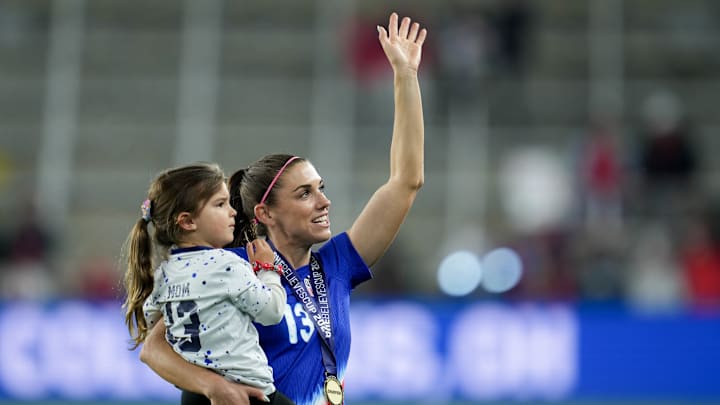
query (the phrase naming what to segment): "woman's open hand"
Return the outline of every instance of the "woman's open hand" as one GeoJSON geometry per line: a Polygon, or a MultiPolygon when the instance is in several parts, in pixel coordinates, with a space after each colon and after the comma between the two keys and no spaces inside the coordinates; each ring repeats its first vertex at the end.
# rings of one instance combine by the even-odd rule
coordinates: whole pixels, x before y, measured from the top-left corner
{"type": "Polygon", "coordinates": [[[378,26],[379,40],[384,51],[393,69],[397,73],[405,69],[417,72],[421,59],[422,49],[427,33],[425,28],[420,29],[420,25],[416,22],[412,22],[409,17],[404,17],[398,27],[398,16],[394,11],[390,16],[387,31],[383,26],[378,26]]]}

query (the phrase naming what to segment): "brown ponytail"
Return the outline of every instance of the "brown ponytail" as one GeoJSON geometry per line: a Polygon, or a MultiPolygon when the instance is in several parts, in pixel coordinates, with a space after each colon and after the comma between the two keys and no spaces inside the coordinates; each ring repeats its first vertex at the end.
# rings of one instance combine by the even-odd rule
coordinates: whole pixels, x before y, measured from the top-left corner
{"type": "Polygon", "coordinates": [[[247,215],[243,209],[243,201],[241,193],[241,186],[245,177],[246,173],[248,169],[239,169],[230,177],[228,186],[231,199],[231,204],[237,212],[235,218],[234,239],[227,247],[244,247],[248,242],[257,238],[256,227],[251,218],[247,215]]]}
{"type": "Polygon", "coordinates": [[[125,246],[128,261],[124,279],[124,284],[127,296],[123,306],[125,310],[125,320],[133,341],[133,349],[143,342],[147,334],[147,327],[142,308],[145,301],[152,291],[153,285],[152,245],[146,220],[140,218],[135,224],[127,239],[125,246]]]}

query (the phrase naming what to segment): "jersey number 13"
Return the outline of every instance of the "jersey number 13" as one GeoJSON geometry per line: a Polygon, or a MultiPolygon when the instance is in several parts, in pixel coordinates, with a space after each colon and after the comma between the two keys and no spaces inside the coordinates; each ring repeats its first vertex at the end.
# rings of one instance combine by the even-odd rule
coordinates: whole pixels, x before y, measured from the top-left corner
{"type": "MultiPolygon", "coordinates": [[[[189,352],[197,352],[201,350],[201,345],[199,335],[200,320],[197,311],[197,304],[190,300],[175,302],[167,302],[164,309],[165,315],[170,324],[174,324],[174,313],[178,318],[182,318],[185,314],[189,314],[189,319],[190,323],[183,324],[185,336],[190,336],[190,340],[186,339],[178,346],[182,351],[189,352]]],[[[169,343],[173,345],[177,344],[178,339],[174,337],[168,328],[166,337],[169,343]]]]}

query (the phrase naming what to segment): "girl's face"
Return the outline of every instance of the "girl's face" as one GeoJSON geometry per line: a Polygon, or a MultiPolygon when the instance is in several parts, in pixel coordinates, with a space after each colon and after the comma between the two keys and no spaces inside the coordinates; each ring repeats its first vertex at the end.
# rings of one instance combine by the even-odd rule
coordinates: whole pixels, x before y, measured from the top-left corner
{"type": "Polygon", "coordinates": [[[219,191],[212,196],[192,219],[195,228],[186,241],[194,245],[221,248],[233,241],[233,233],[235,225],[235,220],[236,212],[229,203],[229,193],[226,184],[223,183],[219,191]]]}
{"type": "Polygon", "coordinates": [[[312,164],[306,161],[302,161],[288,168],[282,175],[282,186],[275,190],[274,205],[267,208],[271,219],[269,224],[275,238],[282,237],[292,244],[310,245],[328,240],[331,236],[330,223],[328,214],[331,203],[325,194],[323,181],[312,164]]]}

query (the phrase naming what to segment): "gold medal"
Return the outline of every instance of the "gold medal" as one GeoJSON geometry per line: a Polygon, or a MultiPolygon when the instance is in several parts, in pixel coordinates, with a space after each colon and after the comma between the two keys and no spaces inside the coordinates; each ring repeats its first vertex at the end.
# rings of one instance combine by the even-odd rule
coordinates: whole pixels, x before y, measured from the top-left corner
{"type": "Polygon", "coordinates": [[[343,388],[339,381],[335,376],[331,375],[327,375],[325,380],[324,387],[324,392],[327,400],[329,404],[334,405],[342,405],[344,397],[343,388]]]}

